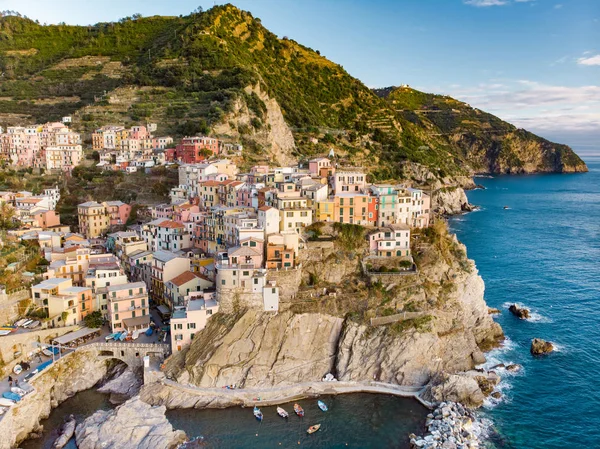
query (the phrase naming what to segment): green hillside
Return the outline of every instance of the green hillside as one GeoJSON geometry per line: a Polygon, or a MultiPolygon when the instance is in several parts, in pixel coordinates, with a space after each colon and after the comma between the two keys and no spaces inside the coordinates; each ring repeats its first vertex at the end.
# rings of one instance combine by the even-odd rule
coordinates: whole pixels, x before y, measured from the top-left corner
{"type": "Polygon", "coordinates": [[[373,92],[338,65],[321,56],[318,52],[285,37],[279,38],[262,26],[259,18],[228,4],[183,17],[126,18],[116,23],[101,23],[93,26],[41,25],[25,18],[11,16],[0,18],[0,70],[4,79],[0,85],[0,125],[56,120],[65,115],[74,115],[74,127],[86,133],[103,124],[112,123],[132,124],[149,121],[159,123],[158,132],[177,136],[208,132],[218,125],[247,144],[246,160],[255,162],[267,157],[261,148],[269,143],[256,137],[270,130],[265,101],[275,99],[296,141],[295,157],[301,159],[326,152],[333,146],[345,162],[363,165],[372,172],[374,180],[402,176],[407,162],[417,162],[427,167],[438,177],[472,172],[569,171],[585,169],[585,164],[567,147],[551,143],[450,98],[394,88],[373,92]],[[242,124],[232,120],[232,114],[247,111],[249,119],[242,124]]]}

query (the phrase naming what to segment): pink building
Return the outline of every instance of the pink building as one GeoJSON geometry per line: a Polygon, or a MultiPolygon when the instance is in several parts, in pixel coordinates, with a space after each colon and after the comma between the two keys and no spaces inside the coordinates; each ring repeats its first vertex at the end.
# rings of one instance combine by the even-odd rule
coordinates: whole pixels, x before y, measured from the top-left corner
{"type": "Polygon", "coordinates": [[[309,171],[311,175],[323,176],[321,174],[323,169],[328,170],[331,168],[331,161],[327,158],[317,158],[309,161],[309,171]]]}
{"type": "Polygon", "coordinates": [[[60,215],[53,210],[43,210],[32,214],[33,224],[34,226],[43,228],[44,229],[60,225],[60,215]]]}
{"type": "Polygon", "coordinates": [[[103,203],[106,209],[107,213],[109,217],[109,222],[110,226],[119,225],[124,225],[128,221],[131,211],[131,206],[120,201],[108,201],[103,203]]]}
{"type": "Polygon", "coordinates": [[[112,332],[122,331],[125,330],[130,331],[147,329],[150,323],[149,304],[145,282],[136,282],[106,287],[108,298],[108,309],[112,332]]]}

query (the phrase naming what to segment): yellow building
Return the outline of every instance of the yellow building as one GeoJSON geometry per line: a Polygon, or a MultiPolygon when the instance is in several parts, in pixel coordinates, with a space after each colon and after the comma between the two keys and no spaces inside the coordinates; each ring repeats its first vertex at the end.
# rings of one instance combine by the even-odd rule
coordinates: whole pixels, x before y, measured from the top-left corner
{"type": "Polygon", "coordinates": [[[329,199],[328,200],[320,201],[316,203],[316,214],[315,221],[332,222],[335,220],[334,205],[334,201],[329,199]]]}
{"type": "Polygon", "coordinates": [[[110,217],[106,210],[105,206],[94,201],[90,201],[78,205],[78,211],[79,231],[87,238],[95,238],[108,231],[110,223],[110,217]]]}

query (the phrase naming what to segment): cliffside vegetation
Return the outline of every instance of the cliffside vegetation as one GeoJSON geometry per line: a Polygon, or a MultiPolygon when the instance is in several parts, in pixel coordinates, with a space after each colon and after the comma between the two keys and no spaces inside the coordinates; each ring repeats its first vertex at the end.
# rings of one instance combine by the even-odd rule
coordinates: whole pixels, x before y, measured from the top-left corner
{"type": "Polygon", "coordinates": [[[137,17],[123,19],[117,23],[101,23],[88,27],[60,25],[44,26],[24,18],[8,16],[0,18],[0,70],[5,73],[0,88],[0,124],[10,124],[57,119],[66,114],[74,114],[74,127],[87,132],[105,123],[129,124],[151,121],[159,123],[158,132],[178,136],[207,131],[225,123],[234,135],[248,145],[245,159],[252,158],[254,163],[274,156],[261,148],[270,143],[251,138],[271,126],[266,119],[266,99],[274,99],[280,107],[286,122],[293,132],[296,145],[294,156],[301,160],[334,148],[342,163],[360,164],[371,172],[373,180],[397,179],[407,175],[407,164],[416,163],[425,167],[438,179],[450,179],[473,172],[570,171],[585,169],[585,165],[568,147],[551,143],[453,99],[418,92],[411,89],[387,89],[374,92],[321,54],[286,37],[279,38],[262,26],[260,19],[231,5],[224,5],[180,17],[137,17]],[[248,121],[233,121],[231,114],[239,109],[240,102],[247,106],[248,121]],[[255,93],[256,88],[265,94],[262,98],[255,93]]]}

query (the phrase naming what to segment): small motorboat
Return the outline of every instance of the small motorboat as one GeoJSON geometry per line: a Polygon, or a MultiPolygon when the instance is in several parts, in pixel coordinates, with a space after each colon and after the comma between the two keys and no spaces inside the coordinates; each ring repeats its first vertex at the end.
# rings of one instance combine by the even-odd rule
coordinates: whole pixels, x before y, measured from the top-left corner
{"type": "Polygon", "coordinates": [[[29,319],[27,320],[22,324],[21,323],[21,327],[26,327],[34,321],[34,320],[29,319]]]}
{"type": "Polygon", "coordinates": [[[262,422],[263,418],[263,415],[260,409],[256,406],[254,406],[253,413],[255,417],[257,420],[262,422]]]}
{"type": "Polygon", "coordinates": [[[281,407],[277,407],[277,414],[283,418],[286,418],[286,420],[289,416],[288,412],[286,411],[282,408],[281,407]]]}
{"type": "Polygon", "coordinates": [[[506,210],[510,209],[509,206],[504,206],[503,209],[506,210]]]}
{"type": "Polygon", "coordinates": [[[19,327],[23,325],[24,323],[28,321],[28,320],[24,318],[24,319],[19,320],[16,322],[14,324],[15,327],[19,327]]]}
{"type": "Polygon", "coordinates": [[[48,357],[52,357],[59,354],[60,351],[58,347],[47,347],[42,350],[42,354],[43,354],[48,357]]]}
{"type": "Polygon", "coordinates": [[[21,399],[21,397],[17,394],[11,391],[12,392],[5,392],[2,394],[3,398],[8,399],[16,403],[17,401],[18,403],[21,399]]]}
{"type": "Polygon", "coordinates": [[[318,401],[318,407],[324,412],[328,411],[328,407],[327,406],[323,401],[319,400],[318,401]]]}
{"type": "Polygon", "coordinates": [[[125,330],[124,333],[123,331],[119,337],[119,341],[125,341],[125,340],[127,337],[128,334],[125,330]]]}
{"type": "Polygon", "coordinates": [[[40,322],[36,320],[37,321],[32,321],[32,322],[25,326],[23,326],[27,328],[28,329],[32,329],[38,327],[40,324],[40,322]]]}
{"type": "Polygon", "coordinates": [[[13,331],[7,330],[0,330],[0,336],[4,336],[8,335],[13,331]]]}
{"type": "Polygon", "coordinates": [[[312,434],[319,430],[321,426],[321,424],[315,424],[317,425],[310,426],[307,430],[307,432],[308,434],[312,434]]]}
{"type": "Polygon", "coordinates": [[[0,406],[7,407],[13,406],[15,403],[15,401],[8,399],[4,398],[0,398],[0,406]]]}
{"type": "Polygon", "coordinates": [[[13,373],[17,375],[18,375],[23,371],[23,367],[19,364],[17,364],[13,369],[13,373]]]}
{"type": "Polygon", "coordinates": [[[26,391],[18,387],[12,387],[11,389],[11,393],[12,392],[19,395],[21,397],[25,396],[27,393],[26,391]]]}
{"type": "Polygon", "coordinates": [[[153,333],[153,329],[154,328],[150,327],[146,330],[146,333],[145,331],[146,336],[151,336],[153,333]]]}
{"type": "Polygon", "coordinates": [[[112,333],[106,336],[105,337],[105,341],[109,341],[115,339],[115,338],[117,334],[118,333],[112,333]]]}
{"type": "Polygon", "coordinates": [[[139,338],[140,332],[139,330],[135,330],[132,335],[132,339],[135,340],[137,340],[139,338]]]}
{"type": "Polygon", "coordinates": [[[299,404],[295,403],[293,409],[294,407],[294,411],[299,417],[303,417],[304,415],[304,411],[302,407],[299,404]]]}
{"type": "Polygon", "coordinates": [[[0,416],[4,414],[5,413],[7,409],[3,407],[0,407],[0,416]]]}

